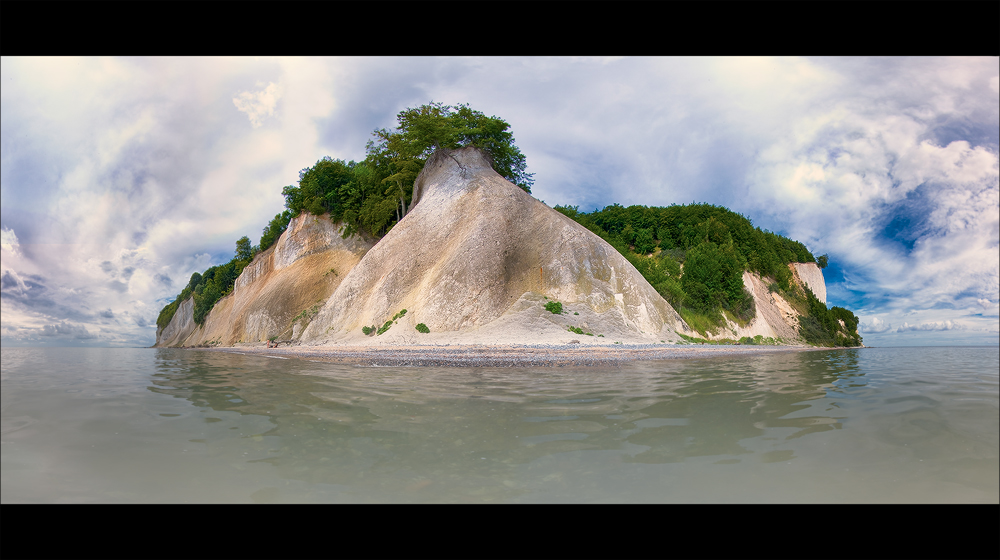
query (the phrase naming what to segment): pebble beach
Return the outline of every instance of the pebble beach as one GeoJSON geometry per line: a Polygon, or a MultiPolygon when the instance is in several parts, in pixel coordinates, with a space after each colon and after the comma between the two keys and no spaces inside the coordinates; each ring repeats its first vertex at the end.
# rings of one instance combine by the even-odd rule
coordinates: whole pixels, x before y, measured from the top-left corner
{"type": "Polygon", "coordinates": [[[422,366],[453,367],[532,367],[587,366],[606,367],[639,360],[653,360],[707,358],[809,350],[815,348],[800,346],[739,346],[683,345],[673,346],[646,344],[586,346],[578,344],[498,345],[476,345],[396,346],[299,346],[267,348],[262,345],[204,349],[209,351],[268,356],[278,358],[292,358],[351,365],[378,367],[422,366]]]}

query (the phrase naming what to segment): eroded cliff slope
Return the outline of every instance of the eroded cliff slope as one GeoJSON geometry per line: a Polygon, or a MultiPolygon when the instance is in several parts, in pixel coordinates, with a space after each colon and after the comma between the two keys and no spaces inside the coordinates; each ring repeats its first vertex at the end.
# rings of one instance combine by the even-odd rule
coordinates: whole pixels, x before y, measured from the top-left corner
{"type": "Polygon", "coordinates": [[[200,326],[193,321],[193,299],[182,302],[169,324],[158,333],[156,346],[192,346],[204,344],[229,345],[240,342],[258,342],[273,338],[289,339],[299,335],[303,328],[375,242],[358,234],[342,239],[342,225],[330,223],[329,217],[302,213],[291,221],[274,246],[259,254],[243,271],[235,283],[232,293],[220,299],[206,317],[204,324],[200,326]]]}
{"type": "Polygon", "coordinates": [[[412,342],[437,338],[418,338],[413,325],[425,323],[433,333],[466,333],[483,335],[483,342],[524,342],[524,336],[555,341],[571,338],[565,319],[544,311],[545,299],[559,301],[579,314],[579,324],[587,323],[587,331],[618,337],[654,340],[678,340],[676,329],[688,329],[676,312],[616,250],[593,233],[535,199],[494,172],[483,153],[474,148],[437,152],[428,160],[415,184],[413,209],[354,267],[301,337],[308,344],[412,342]],[[380,326],[404,308],[408,312],[388,333],[364,341],[363,326],[380,326]]]}

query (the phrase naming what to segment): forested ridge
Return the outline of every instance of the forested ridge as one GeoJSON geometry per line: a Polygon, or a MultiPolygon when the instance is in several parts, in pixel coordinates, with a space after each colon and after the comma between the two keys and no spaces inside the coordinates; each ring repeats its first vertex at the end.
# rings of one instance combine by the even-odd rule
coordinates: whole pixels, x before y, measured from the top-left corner
{"type": "MultiPolygon", "coordinates": [[[[800,243],[755,227],[748,218],[721,207],[706,204],[674,205],[668,207],[622,206],[616,204],[590,213],[579,212],[578,207],[558,206],[554,208],[597,234],[617,249],[682,316],[688,324],[703,334],[725,325],[724,316],[745,324],[755,313],[753,299],[743,288],[742,271],[749,270],[772,280],[771,290],[779,291],[812,320],[802,321],[801,335],[810,343],[824,345],[861,345],[856,331],[857,319],[849,310],[836,307],[828,309],[810,293],[801,293],[791,282],[790,262],[816,262],[825,267],[826,255],[817,259],[800,243]],[[844,321],[847,330],[839,328],[838,319],[844,321]]],[[[181,293],[161,311],[156,324],[162,329],[168,325],[181,302],[194,297],[194,321],[200,325],[218,300],[231,292],[238,276],[256,255],[270,248],[301,211],[317,215],[329,214],[331,221],[344,223],[343,237],[362,231],[380,239],[411,209],[414,181],[434,150],[474,146],[483,150],[496,172],[530,194],[533,176],[526,172],[526,159],[516,146],[508,122],[461,105],[455,107],[433,103],[398,113],[396,130],[376,129],[366,147],[366,157],[361,163],[325,157],[299,172],[298,186],[289,185],[282,188],[286,209],[275,216],[263,230],[259,244],[253,247],[248,237],[238,239],[233,260],[193,275],[181,293]]]]}
{"type": "Polygon", "coordinates": [[[806,341],[817,345],[858,346],[862,342],[856,331],[858,319],[849,310],[838,307],[828,308],[808,289],[793,284],[789,264],[814,262],[824,269],[828,261],[826,254],[817,258],[801,243],[753,226],[749,218],[720,206],[705,204],[673,205],[667,207],[623,206],[615,204],[589,213],[582,212],[575,206],[555,206],[554,209],[586,227],[616,248],[681,315],[690,326],[704,335],[724,327],[726,317],[740,324],[747,324],[755,315],[754,300],[742,283],[743,270],[753,272],[769,280],[771,291],[779,293],[802,313],[800,334],[806,341]]]}

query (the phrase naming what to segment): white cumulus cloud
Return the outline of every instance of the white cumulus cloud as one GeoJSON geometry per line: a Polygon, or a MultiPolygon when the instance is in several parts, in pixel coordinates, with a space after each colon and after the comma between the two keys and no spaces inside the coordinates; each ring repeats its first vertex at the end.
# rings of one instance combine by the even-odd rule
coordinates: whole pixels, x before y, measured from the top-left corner
{"type": "Polygon", "coordinates": [[[965,325],[948,320],[941,322],[930,322],[913,325],[905,322],[897,328],[896,332],[917,331],[938,331],[959,330],[963,330],[967,328],[965,325]]]}
{"type": "Polygon", "coordinates": [[[272,81],[262,90],[254,92],[249,91],[241,92],[237,97],[233,98],[233,103],[239,111],[246,113],[253,127],[258,129],[262,124],[263,118],[273,116],[278,101],[282,94],[279,86],[272,81]]]}
{"type": "Polygon", "coordinates": [[[7,254],[8,257],[15,257],[20,256],[20,251],[18,239],[13,229],[3,228],[0,231],[0,251],[7,254]]]}
{"type": "Polygon", "coordinates": [[[869,322],[861,322],[859,325],[859,330],[863,333],[881,333],[889,331],[892,329],[892,325],[882,320],[877,317],[873,317],[869,322]]]}

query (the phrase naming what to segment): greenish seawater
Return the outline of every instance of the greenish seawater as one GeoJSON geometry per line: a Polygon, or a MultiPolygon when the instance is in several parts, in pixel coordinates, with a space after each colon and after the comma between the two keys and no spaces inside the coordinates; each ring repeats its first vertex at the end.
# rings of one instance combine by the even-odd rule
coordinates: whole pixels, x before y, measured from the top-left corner
{"type": "Polygon", "coordinates": [[[150,349],[2,348],[2,503],[288,503],[641,503],[829,503],[1000,503],[1000,417],[997,346],[838,350],[634,363],[617,368],[370,368],[192,350],[150,349]]]}

